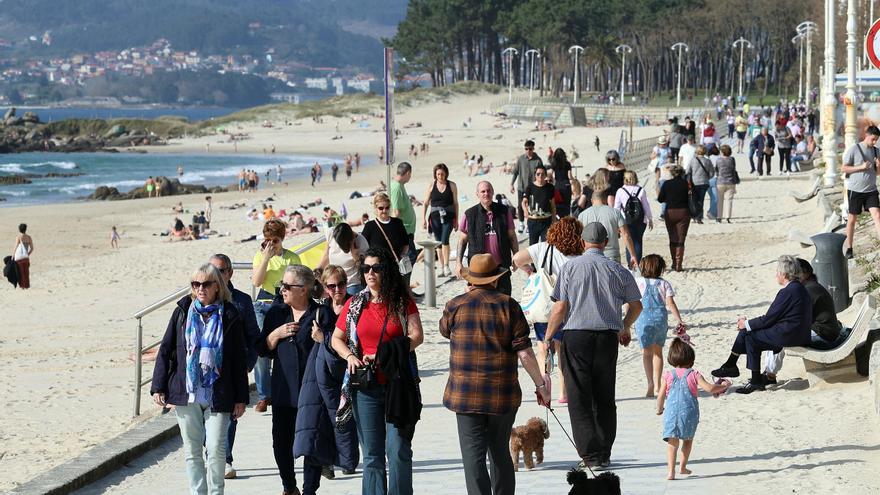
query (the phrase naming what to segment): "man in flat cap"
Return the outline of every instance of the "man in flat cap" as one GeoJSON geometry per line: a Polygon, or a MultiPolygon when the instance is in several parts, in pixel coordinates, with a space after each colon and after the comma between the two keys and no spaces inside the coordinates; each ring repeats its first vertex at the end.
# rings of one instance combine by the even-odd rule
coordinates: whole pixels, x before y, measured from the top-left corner
{"type": "Polygon", "coordinates": [[[604,256],[603,251],[608,242],[608,232],[600,222],[593,222],[585,225],[583,234],[586,250],[582,256],[568,262],[561,268],[552,298],[555,302],[550,316],[544,342],[551,348],[555,332],[561,328],[563,335],[560,359],[566,374],[566,389],[569,402],[568,406],[575,443],[583,466],[606,467],[610,464],[611,449],[615,439],[617,422],[615,398],[616,367],[619,344],[627,347],[631,339],[630,328],[642,310],[640,291],[631,273],[620,264],[604,256]],[[625,316],[620,315],[625,304],[625,316]]]}

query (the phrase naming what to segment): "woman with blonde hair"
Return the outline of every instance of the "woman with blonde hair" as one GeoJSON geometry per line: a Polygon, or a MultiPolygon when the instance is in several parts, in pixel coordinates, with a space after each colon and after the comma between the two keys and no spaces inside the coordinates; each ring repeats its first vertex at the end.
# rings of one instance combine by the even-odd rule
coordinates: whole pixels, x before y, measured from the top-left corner
{"type": "Polygon", "coordinates": [[[669,244],[673,271],[682,271],[684,247],[691,219],[689,207],[689,186],[684,177],[684,169],[676,164],[675,166],[670,167],[671,179],[666,181],[661,187],[658,197],[658,201],[666,205],[666,212],[664,218],[669,238],[669,244]]]}
{"type": "Polygon", "coordinates": [[[652,214],[645,190],[638,183],[638,173],[628,169],[624,174],[624,185],[616,192],[614,207],[622,212],[627,222],[627,227],[632,238],[636,253],[630,253],[627,248],[627,259],[635,259],[636,265],[642,260],[642,251],[643,239],[646,228],[652,230],[653,226],[652,214]],[[631,198],[641,205],[641,215],[636,211],[628,207],[631,198]]]}
{"type": "MultiPolygon", "coordinates": [[[[551,226],[547,233],[547,241],[539,242],[519,251],[514,255],[512,260],[515,266],[522,269],[528,273],[533,271],[533,267],[543,268],[550,276],[559,274],[563,265],[583,254],[584,250],[584,244],[581,237],[583,226],[575,217],[568,216],[562,218],[551,226]]],[[[552,342],[545,340],[547,323],[534,323],[534,327],[539,349],[537,355],[538,362],[540,369],[545,370],[547,354],[552,351],[553,345],[562,346],[562,332],[557,332],[552,342]]],[[[560,394],[559,403],[567,404],[567,396],[565,391],[563,370],[560,366],[560,394]]]]}
{"type": "Polygon", "coordinates": [[[200,266],[191,276],[191,293],[180,299],[172,314],[158,351],[150,393],[158,406],[174,405],[182,439],[189,487],[192,493],[223,494],[226,457],[226,439],[229,422],[242,416],[249,399],[244,321],[232,301],[229,288],[223,281],[220,271],[213,264],[207,263],[200,266]],[[207,463],[203,454],[207,451],[207,463]]]}

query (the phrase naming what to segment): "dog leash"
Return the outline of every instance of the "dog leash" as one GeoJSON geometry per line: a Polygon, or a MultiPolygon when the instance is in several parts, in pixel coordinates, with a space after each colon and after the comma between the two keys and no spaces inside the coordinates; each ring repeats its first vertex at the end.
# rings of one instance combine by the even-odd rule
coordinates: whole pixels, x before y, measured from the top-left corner
{"type": "MultiPolygon", "coordinates": [[[[577,448],[572,438],[567,431],[555,413],[554,409],[547,407],[548,411],[551,413],[558,424],[569,440],[573,447],[577,450],[577,448]]],[[[583,462],[584,466],[588,469],[591,475],[596,478],[595,474],[587,463],[583,462]]]]}

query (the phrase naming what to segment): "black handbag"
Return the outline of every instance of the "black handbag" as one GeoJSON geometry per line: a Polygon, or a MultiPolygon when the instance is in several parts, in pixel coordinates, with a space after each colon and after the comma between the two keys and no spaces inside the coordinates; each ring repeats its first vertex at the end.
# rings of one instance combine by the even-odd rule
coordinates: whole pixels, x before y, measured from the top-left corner
{"type": "MultiPolygon", "coordinates": [[[[366,390],[371,389],[378,385],[378,381],[375,361],[369,363],[365,363],[360,366],[356,367],[354,373],[350,375],[349,381],[349,385],[360,390],[366,390]]],[[[383,338],[386,331],[390,310],[386,315],[378,342],[381,344],[383,338]]]]}

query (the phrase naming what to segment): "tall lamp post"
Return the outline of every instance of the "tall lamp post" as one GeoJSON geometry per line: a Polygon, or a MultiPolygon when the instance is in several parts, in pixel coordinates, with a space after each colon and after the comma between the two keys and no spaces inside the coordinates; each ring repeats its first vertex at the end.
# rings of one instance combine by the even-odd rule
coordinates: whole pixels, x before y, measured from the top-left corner
{"type": "Polygon", "coordinates": [[[743,94],[743,65],[744,49],[747,47],[751,49],[753,46],[750,42],[742,37],[741,37],[733,43],[733,47],[735,50],[739,44],[740,51],[739,74],[738,98],[742,102],[743,94]]]}
{"type": "Polygon", "coordinates": [[[674,52],[677,48],[678,52],[677,75],[677,91],[676,106],[679,107],[681,99],[681,69],[682,49],[687,52],[689,48],[684,42],[679,42],[674,44],[671,48],[674,52]]]}
{"type": "Polygon", "coordinates": [[[824,8],[825,34],[824,62],[823,103],[821,114],[823,135],[822,146],[826,169],[824,176],[824,184],[828,187],[834,186],[838,180],[837,160],[836,116],[835,111],[837,104],[835,93],[835,76],[836,72],[835,63],[835,0],[825,0],[824,8]]]}
{"type": "Polygon", "coordinates": [[[508,47],[502,51],[502,55],[507,54],[508,56],[508,69],[509,91],[509,103],[512,103],[513,74],[513,59],[514,55],[518,54],[518,50],[513,47],[508,47]]]}
{"type": "Polygon", "coordinates": [[[535,49],[531,49],[526,51],[524,55],[528,58],[530,58],[530,64],[529,87],[529,102],[533,101],[532,100],[532,96],[534,79],[534,69],[535,57],[540,57],[540,52],[535,49]]]}
{"type": "Polygon", "coordinates": [[[856,144],[857,140],[857,122],[856,67],[858,61],[856,53],[857,49],[856,42],[856,24],[857,12],[856,0],[848,0],[846,29],[847,33],[846,41],[847,51],[847,79],[845,97],[846,118],[845,123],[844,140],[845,148],[848,149],[856,144]]]}
{"type": "Polygon", "coordinates": [[[802,101],[803,87],[803,52],[804,50],[803,43],[805,36],[800,33],[791,39],[792,43],[798,46],[799,71],[798,78],[798,93],[797,100],[798,102],[802,101]]]}
{"type": "Polygon", "coordinates": [[[625,71],[626,67],[625,63],[626,59],[626,54],[632,52],[632,49],[629,45],[623,44],[616,46],[615,51],[622,55],[621,88],[620,105],[624,104],[625,85],[626,77],[626,73],[625,71]]]}
{"type": "Polygon", "coordinates": [[[579,53],[584,51],[584,48],[578,45],[573,45],[568,49],[569,53],[573,53],[574,61],[574,88],[573,103],[576,104],[578,99],[579,89],[578,74],[579,70],[578,69],[579,53]]]}
{"type": "Polygon", "coordinates": [[[816,33],[818,29],[816,23],[811,21],[804,21],[797,26],[798,33],[805,36],[806,54],[806,70],[804,92],[806,109],[807,107],[808,111],[811,106],[812,87],[811,84],[812,60],[812,44],[811,39],[812,35],[816,33]]]}

